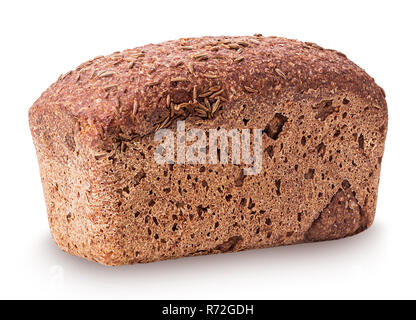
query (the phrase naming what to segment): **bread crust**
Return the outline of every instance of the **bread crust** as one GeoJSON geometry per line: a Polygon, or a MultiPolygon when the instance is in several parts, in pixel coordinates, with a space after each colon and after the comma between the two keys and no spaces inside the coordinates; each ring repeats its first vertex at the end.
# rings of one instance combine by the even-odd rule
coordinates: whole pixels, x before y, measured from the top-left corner
{"type": "Polygon", "coordinates": [[[324,49],[315,44],[274,37],[264,37],[259,36],[186,38],[127,50],[91,60],[62,76],[43,93],[29,110],[29,121],[38,157],[52,235],[59,246],[70,253],[109,265],[152,261],[183,256],[222,252],[303,242],[341,238],[366,229],[374,219],[380,168],[387,128],[387,107],[384,91],[360,68],[337,51],[324,49]],[[185,119],[189,125],[204,129],[242,127],[249,117],[250,128],[265,128],[265,174],[256,178],[251,177],[237,182],[240,172],[239,167],[213,168],[225,177],[219,177],[208,171],[200,172],[201,168],[159,167],[149,163],[153,150],[152,134],[160,127],[174,127],[176,119],[185,119]],[[207,91],[212,104],[218,101],[218,110],[201,118],[198,104],[204,101],[207,91]],[[178,180],[187,185],[188,175],[198,179],[197,186],[186,195],[178,191],[178,180]],[[266,192],[269,203],[249,196],[259,191],[266,192]],[[226,206],[236,209],[226,219],[213,217],[226,215],[226,206]],[[272,132],[277,125],[274,116],[281,115],[279,131],[272,132]],[[213,191],[213,184],[223,186],[223,192],[213,191]],[[256,204],[250,209],[250,203],[241,204],[243,198],[256,204]],[[222,193],[229,195],[227,200],[218,200],[222,193]],[[172,108],[179,107],[180,112],[172,115],[172,108]],[[203,230],[205,235],[196,235],[194,230],[203,230]],[[209,182],[209,187],[199,185],[201,181],[209,182]],[[166,184],[172,190],[165,196],[166,184]],[[197,201],[204,189],[204,199],[197,201]]]}
{"type": "Polygon", "coordinates": [[[353,92],[373,106],[385,113],[387,107],[383,91],[366,72],[346,58],[344,54],[334,50],[326,50],[316,44],[275,37],[250,36],[252,37],[218,37],[186,38],[159,44],[151,44],[141,47],[98,57],[82,64],[75,69],[59,77],[58,81],[51,85],[33,105],[30,111],[40,113],[44,110],[52,108],[64,108],[68,114],[76,118],[85,126],[82,132],[92,136],[92,141],[98,143],[106,141],[121,130],[125,132],[133,131],[139,134],[147,134],[159,117],[167,113],[164,101],[169,94],[176,104],[191,101],[194,85],[200,94],[209,88],[209,81],[219,83],[223,86],[225,98],[235,101],[243,96],[253,96],[245,88],[249,87],[255,90],[259,100],[278,102],[282,94],[292,90],[297,100],[309,95],[316,95],[315,91],[344,91],[353,92]],[[211,73],[216,75],[215,79],[206,77],[211,73]],[[133,111],[136,99],[138,111],[133,111]],[[177,78],[187,81],[171,81],[177,78]]]}

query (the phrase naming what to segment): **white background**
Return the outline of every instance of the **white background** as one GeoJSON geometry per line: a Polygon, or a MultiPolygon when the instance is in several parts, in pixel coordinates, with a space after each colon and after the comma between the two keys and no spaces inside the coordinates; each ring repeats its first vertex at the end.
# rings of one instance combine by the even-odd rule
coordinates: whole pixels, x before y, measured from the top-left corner
{"type": "Polygon", "coordinates": [[[414,36],[416,30],[414,1],[225,1],[119,1],[2,1],[0,5],[0,74],[1,106],[0,129],[1,145],[0,168],[1,172],[0,197],[0,298],[122,298],[153,299],[227,298],[268,299],[285,298],[415,298],[416,277],[415,235],[416,231],[415,188],[416,72],[415,63],[416,43],[414,36]],[[315,42],[324,47],[337,49],[366,70],[386,90],[389,108],[389,129],[382,169],[376,220],[370,229],[354,237],[337,241],[249,251],[240,253],[188,258],[149,264],[118,267],[106,267],[71,256],[59,250],[50,237],[36,157],[29,130],[27,113],[30,106],[59,75],[98,55],[186,36],[221,35],[251,35],[255,33],[281,36],[315,42]]]}

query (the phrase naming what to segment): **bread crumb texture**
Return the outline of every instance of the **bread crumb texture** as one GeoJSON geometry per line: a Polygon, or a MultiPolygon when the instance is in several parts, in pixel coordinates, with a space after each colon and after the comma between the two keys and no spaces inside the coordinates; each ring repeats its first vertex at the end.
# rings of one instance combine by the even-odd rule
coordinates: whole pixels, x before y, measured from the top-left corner
{"type": "Polygon", "coordinates": [[[375,212],[380,169],[387,128],[387,108],[384,91],[361,69],[337,51],[324,49],[315,44],[275,37],[255,36],[242,37],[219,37],[185,38],[123,51],[90,60],[62,76],[43,93],[29,110],[29,122],[38,158],[52,236],[65,252],[107,265],[119,265],[198,255],[342,238],[363,231],[372,224],[375,212]],[[244,176],[240,165],[201,165],[157,164],[153,157],[157,144],[152,137],[158,128],[176,128],[176,121],[185,119],[187,126],[207,131],[213,128],[237,129],[252,128],[263,129],[263,165],[260,175],[244,176]]]}

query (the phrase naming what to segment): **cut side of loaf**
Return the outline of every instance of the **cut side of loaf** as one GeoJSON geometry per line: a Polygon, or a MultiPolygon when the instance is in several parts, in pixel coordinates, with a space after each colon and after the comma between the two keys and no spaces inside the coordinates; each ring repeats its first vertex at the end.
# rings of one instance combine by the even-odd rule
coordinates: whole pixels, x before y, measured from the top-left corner
{"type": "Polygon", "coordinates": [[[217,37],[189,38],[149,45],[93,59],[62,76],[42,94],[29,111],[29,121],[38,158],[52,236],[59,247],[71,254],[107,265],[119,265],[190,256],[343,238],[367,229],[374,220],[380,169],[387,129],[387,108],[384,92],[364,71],[337,51],[324,49],[313,43],[257,35],[245,37],[217,37]],[[161,142],[154,139],[158,129],[169,129],[175,132],[179,121],[185,121],[187,128],[196,128],[208,133],[210,129],[262,129],[262,165],[259,174],[244,175],[244,164],[178,163],[159,164],[155,160],[155,152],[161,142]]]}

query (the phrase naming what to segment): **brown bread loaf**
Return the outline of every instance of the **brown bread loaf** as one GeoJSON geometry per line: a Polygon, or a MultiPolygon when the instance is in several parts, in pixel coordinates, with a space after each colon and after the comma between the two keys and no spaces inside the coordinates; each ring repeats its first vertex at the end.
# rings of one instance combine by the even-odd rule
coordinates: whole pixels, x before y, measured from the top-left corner
{"type": "Polygon", "coordinates": [[[315,44],[281,38],[256,35],[245,37],[211,37],[184,39],[149,45],[93,59],[62,76],[42,94],[29,111],[29,121],[38,158],[52,236],[62,249],[72,254],[107,265],[147,262],[164,259],[341,238],[363,231],[372,224],[375,213],[380,169],[387,128],[387,108],[384,92],[365,72],[337,51],[324,49],[315,44]],[[175,131],[179,120],[185,120],[187,129],[198,128],[206,132],[210,129],[262,129],[262,166],[259,174],[243,175],[244,164],[193,164],[187,163],[157,164],[154,152],[161,143],[153,138],[157,129],[166,128],[175,131]]]}

